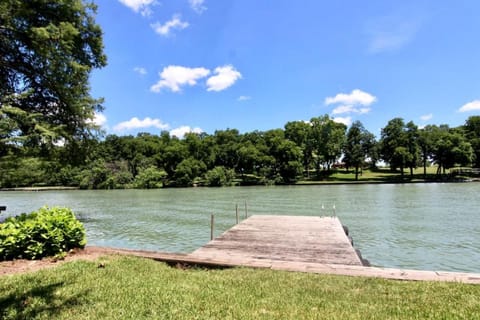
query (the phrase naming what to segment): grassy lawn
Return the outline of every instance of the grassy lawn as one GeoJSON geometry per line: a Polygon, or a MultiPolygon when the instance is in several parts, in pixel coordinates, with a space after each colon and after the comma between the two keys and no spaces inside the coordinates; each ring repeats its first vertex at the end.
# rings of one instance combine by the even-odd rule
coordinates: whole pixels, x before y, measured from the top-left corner
{"type": "MultiPolygon", "coordinates": [[[[435,181],[439,179],[436,175],[437,169],[436,165],[435,166],[427,167],[427,174],[425,178],[423,168],[416,168],[413,173],[413,177],[411,177],[409,169],[404,169],[404,180],[401,179],[400,171],[393,172],[388,168],[380,168],[374,171],[366,169],[362,171],[358,178],[358,182],[377,182],[381,183],[396,182],[435,181]]],[[[336,183],[336,182],[341,183],[355,182],[355,174],[353,168],[348,171],[344,169],[333,170],[332,175],[326,176],[322,179],[318,180],[316,176],[315,172],[311,173],[312,180],[299,181],[297,184],[301,184],[336,183]]]]}
{"type": "Polygon", "coordinates": [[[294,273],[255,269],[239,268],[221,270],[191,269],[183,270],[170,267],[165,264],[140,258],[111,256],[103,258],[105,268],[99,268],[97,263],[83,261],[71,262],[55,268],[28,274],[0,277],[0,319],[480,319],[480,286],[446,283],[389,281],[387,280],[294,273]]]}

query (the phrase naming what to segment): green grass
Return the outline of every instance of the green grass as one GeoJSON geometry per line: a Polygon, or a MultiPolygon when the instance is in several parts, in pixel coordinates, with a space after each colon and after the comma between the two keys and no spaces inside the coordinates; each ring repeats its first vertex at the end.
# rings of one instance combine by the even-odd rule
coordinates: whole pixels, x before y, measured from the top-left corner
{"type": "Polygon", "coordinates": [[[159,262],[131,257],[104,257],[105,267],[100,269],[97,263],[82,261],[68,263],[56,268],[28,274],[0,277],[0,319],[7,319],[480,319],[480,286],[449,283],[417,282],[405,282],[377,279],[319,275],[244,268],[207,270],[203,269],[176,269],[159,262]]]}
{"type": "MultiPolygon", "coordinates": [[[[424,176],[423,168],[415,168],[411,178],[409,169],[404,169],[404,176],[403,181],[399,170],[394,172],[387,168],[380,168],[374,171],[366,169],[361,172],[358,177],[358,181],[355,181],[355,174],[353,169],[346,171],[345,169],[333,170],[330,175],[326,175],[319,180],[314,171],[311,174],[311,179],[299,181],[297,184],[307,185],[310,184],[335,183],[352,183],[356,182],[361,183],[384,183],[409,182],[438,181],[439,177],[435,175],[438,167],[432,166],[427,168],[427,175],[424,176]]],[[[449,177],[440,177],[441,179],[446,179],[449,177]]]]}

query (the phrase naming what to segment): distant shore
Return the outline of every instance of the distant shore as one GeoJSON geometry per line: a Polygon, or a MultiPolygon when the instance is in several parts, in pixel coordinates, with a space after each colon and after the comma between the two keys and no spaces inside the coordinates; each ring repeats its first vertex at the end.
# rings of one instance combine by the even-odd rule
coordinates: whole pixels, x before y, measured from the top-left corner
{"type": "MultiPolygon", "coordinates": [[[[480,182],[480,181],[477,177],[472,179],[463,179],[427,180],[418,179],[401,181],[399,180],[360,180],[356,181],[340,180],[318,180],[320,181],[304,180],[289,184],[282,184],[277,186],[311,186],[326,185],[324,186],[333,185],[354,185],[377,184],[406,184],[429,183],[457,183],[476,182],[480,182]]],[[[40,186],[38,187],[26,187],[4,188],[0,188],[0,191],[21,191],[28,192],[51,191],[83,190],[78,187],[58,186],[40,186]]],[[[256,185],[237,185],[231,187],[266,186],[261,184],[256,185]]],[[[124,188],[112,189],[115,190],[124,190],[124,188]]],[[[97,190],[108,190],[106,189],[94,189],[97,190]]],[[[183,187],[187,189],[192,187],[183,187]]],[[[199,186],[202,187],[211,188],[204,186],[199,186]]],[[[164,187],[168,189],[172,187],[164,187]]],[[[134,189],[132,188],[125,188],[128,189],[134,189]]]]}
{"type": "Polygon", "coordinates": [[[0,188],[0,191],[25,191],[32,192],[43,191],[50,191],[71,190],[78,190],[81,188],[77,187],[57,186],[44,186],[40,187],[27,187],[7,188],[0,188]]]}

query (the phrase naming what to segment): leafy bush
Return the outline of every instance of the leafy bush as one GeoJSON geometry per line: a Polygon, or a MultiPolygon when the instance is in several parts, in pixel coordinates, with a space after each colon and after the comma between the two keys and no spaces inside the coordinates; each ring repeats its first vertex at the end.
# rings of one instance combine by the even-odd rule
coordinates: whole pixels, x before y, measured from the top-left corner
{"type": "Polygon", "coordinates": [[[218,166],[208,171],[205,175],[206,184],[209,186],[224,186],[231,185],[235,177],[235,173],[234,170],[230,169],[226,169],[226,168],[222,166],[218,166]]]}
{"type": "Polygon", "coordinates": [[[141,170],[139,174],[135,178],[134,184],[136,188],[150,189],[155,188],[161,188],[163,185],[163,180],[166,178],[167,174],[164,170],[157,169],[156,167],[148,167],[148,168],[141,170]]]}
{"type": "Polygon", "coordinates": [[[71,249],[76,248],[84,248],[86,241],[85,230],[82,223],[78,221],[71,210],[67,208],[54,207],[54,208],[44,207],[29,214],[23,214],[17,217],[7,218],[4,222],[0,224],[0,260],[8,260],[17,258],[38,259],[47,256],[59,256],[71,249]]]}

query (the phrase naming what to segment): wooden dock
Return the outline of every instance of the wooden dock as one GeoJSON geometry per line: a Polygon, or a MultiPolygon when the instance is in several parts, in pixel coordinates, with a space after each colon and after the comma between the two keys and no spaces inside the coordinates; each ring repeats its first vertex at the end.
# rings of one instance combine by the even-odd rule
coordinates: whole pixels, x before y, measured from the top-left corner
{"type": "Polygon", "coordinates": [[[355,276],[372,277],[401,280],[461,282],[480,285],[480,274],[456,272],[428,271],[373,267],[364,266],[362,260],[353,247],[339,220],[335,217],[266,216],[252,216],[190,254],[184,254],[108,248],[88,247],[84,250],[109,254],[122,254],[133,255],[165,262],[177,266],[196,265],[212,267],[234,267],[238,266],[288,271],[355,276]]]}
{"type": "Polygon", "coordinates": [[[282,262],[284,265],[304,263],[317,264],[334,264],[354,266],[363,266],[362,260],[353,247],[339,219],[334,217],[296,216],[264,216],[256,215],[250,217],[189,255],[189,257],[214,261],[220,261],[230,264],[244,265],[248,263],[260,263],[268,261],[282,262]]]}

